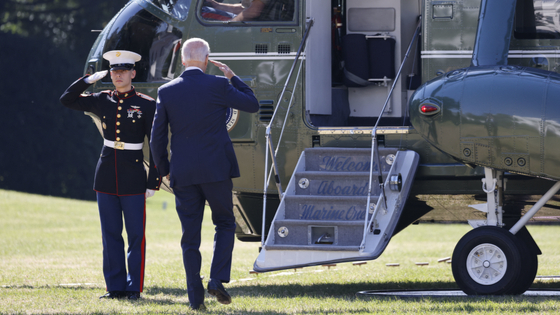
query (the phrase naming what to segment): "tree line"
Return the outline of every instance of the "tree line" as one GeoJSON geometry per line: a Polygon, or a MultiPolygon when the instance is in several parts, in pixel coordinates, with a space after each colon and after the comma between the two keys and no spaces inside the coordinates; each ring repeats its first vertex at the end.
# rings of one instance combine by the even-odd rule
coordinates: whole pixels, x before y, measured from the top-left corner
{"type": "Polygon", "coordinates": [[[5,0],[0,3],[0,86],[2,117],[0,125],[0,189],[4,189],[87,200],[95,200],[95,193],[92,189],[94,172],[102,145],[102,139],[91,119],[82,112],[70,110],[60,104],[59,97],[68,86],[82,75],[87,56],[99,33],[91,30],[102,30],[111,19],[128,2],[123,0],[5,0]]]}

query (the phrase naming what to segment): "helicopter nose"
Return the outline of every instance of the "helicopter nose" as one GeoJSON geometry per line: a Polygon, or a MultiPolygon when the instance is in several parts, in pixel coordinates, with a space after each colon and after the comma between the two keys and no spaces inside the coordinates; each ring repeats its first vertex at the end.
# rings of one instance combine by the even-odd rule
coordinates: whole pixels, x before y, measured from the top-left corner
{"type": "Polygon", "coordinates": [[[420,135],[432,145],[445,152],[451,153],[456,151],[457,142],[460,136],[460,121],[459,116],[458,103],[455,98],[457,92],[456,85],[458,82],[451,84],[447,78],[443,77],[427,82],[416,90],[409,103],[409,112],[411,124],[420,135]]]}
{"type": "Polygon", "coordinates": [[[430,125],[433,118],[437,113],[441,112],[441,107],[439,106],[432,100],[431,101],[426,98],[426,83],[416,90],[414,94],[413,94],[409,103],[409,111],[410,119],[411,123],[418,133],[424,137],[425,137],[429,134],[428,130],[430,125]]]}

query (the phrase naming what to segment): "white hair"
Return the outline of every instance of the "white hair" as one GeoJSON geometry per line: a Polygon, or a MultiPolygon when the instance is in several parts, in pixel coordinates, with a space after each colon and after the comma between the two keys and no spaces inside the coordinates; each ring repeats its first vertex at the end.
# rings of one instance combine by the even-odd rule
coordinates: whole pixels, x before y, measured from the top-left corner
{"type": "Polygon", "coordinates": [[[182,47],[182,57],[183,61],[192,60],[202,62],[204,62],[206,58],[210,52],[209,44],[205,40],[198,38],[191,38],[184,43],[182,47]]]}

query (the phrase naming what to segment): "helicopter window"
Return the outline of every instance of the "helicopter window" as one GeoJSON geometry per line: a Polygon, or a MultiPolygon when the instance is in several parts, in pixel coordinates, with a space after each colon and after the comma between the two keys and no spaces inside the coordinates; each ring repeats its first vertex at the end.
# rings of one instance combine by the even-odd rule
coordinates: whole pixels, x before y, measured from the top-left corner
{"type": "Polygon", "coordinates": [[[516,6],[515,23],[514,36],[518,39],[560,39],[560,0],[518,0],[516,6]]]}
{"type": "Polygon", "coordinates": [[[152,3],[167,13],[177,18],[178,19],[183,20],[187,17],[190,5],[191,0],[151,0],[152,3]]]}
{"type": "Polygon", "coordinates": [[[295,0],[208,0],[203,0],[200,12],[200,16],[203,20],[208,21],[250,22],[261,21],[293,21],[294,15],[295,0]]]}
{"type": "MultiPolygon", "coordinates": [[[[107,40],[103,52],[120,49],[132,51],[140,54],[143,58],[135,64],[136,76],[132,82],[158,82],[170,80],[174,78],[175,74],[180,72],[180,61],[182,32],[159,19],[135,3],[130,3],[118,17],[107,35],[107,40]]],[[[109,64],[107,60],[103,60],[102,69],[109,69],[109,64]]],[[[108,75],[102,80],[105,82],[111,82],[108,75]]]]}

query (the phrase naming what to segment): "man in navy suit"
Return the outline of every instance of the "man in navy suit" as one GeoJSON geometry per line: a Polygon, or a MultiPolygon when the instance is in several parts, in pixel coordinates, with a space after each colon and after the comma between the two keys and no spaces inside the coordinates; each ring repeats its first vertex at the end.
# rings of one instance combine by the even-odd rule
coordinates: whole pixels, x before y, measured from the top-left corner
{"type": "Polygon", "coordinates": [[[183,232],[181,242],[190,306],[194,309],[204,309],[204,289],[200,275],[201,264],[200,243],[200,232],[205,204],[207,200],[212,212],[212,219],[215,226],[214,249],[207,292],[216,297],[221,304],[231,304],[231,298],[222,285],[230,281],[232,253],[234,243],[235,221],[233,212],[232,191],[233,186],[231,178],[240,176],[239,170],[234,150],[226,128],[226,114],[229,107],[249,112],[257,112],[259,106],[252,90],[223,63],[212,61],[224,74],[226,78],[205,74],[210,50],[207,42],[201,39],[193,38],[185,42],[182,49],[182,61],[186,69],[180,76],[159,88],[151,140],[151,147],[155,163],[162,176],[168,176],[175,195],[177,213],[181,222],[183,232]],[[171,161],[168,160],[168,125],[171,132],[171,161]]]}

